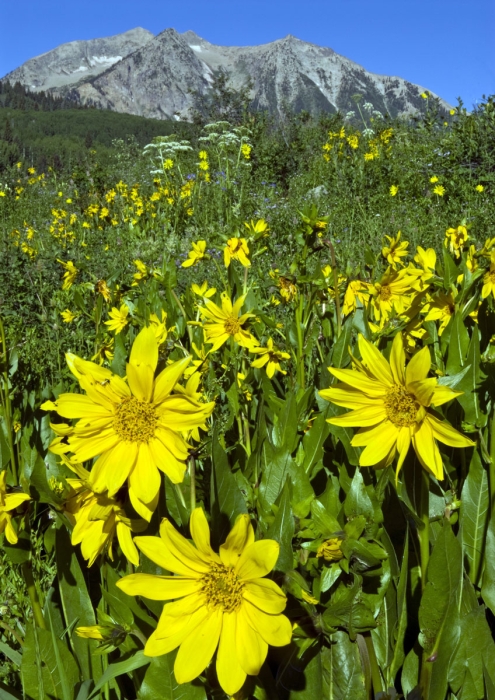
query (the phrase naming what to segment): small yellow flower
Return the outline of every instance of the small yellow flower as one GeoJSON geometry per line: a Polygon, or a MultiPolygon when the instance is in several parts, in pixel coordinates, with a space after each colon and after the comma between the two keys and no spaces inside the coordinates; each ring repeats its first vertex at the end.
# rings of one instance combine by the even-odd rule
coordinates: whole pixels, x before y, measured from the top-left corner
{"type": "Polygon", "coordinates": [[[6,193],[4,191],[0,191],[0,197],[6,197],[6,193]]]}
{"type": "Polygon", "coordinates": [[[216,292],[216,288],[208,288],[208,284],[205,280],[200,287],[197,283],[191,284],[191,291],[196,295],[202,297],[211,298],[216,292]]]}
{"type": "Polygon", "coordinates": [[[403,265],[401,258],[407,256],[409,244],[407,241],[400,242],[401,232],[400,230],[396,237],[385,236],[389,240],[389,245],[382,248],[382,255],[392,267],[395,271],[397,265],[403,265]]]}
{"type": "Polygon", "coordinates": [[[71,323],[76,317],[77,319],[77,314],[73,313],[71,310],[67,309],[65,311],[61,312],[61,315],[65,323],[71,323]]]}
{"type": "Polygon", "coordinates": [[[56,260],[64,267],[65,271],[63,278],[62,290],[68,290],[72,285],[78,273],[78,269],[77,269],[72,261],[69,261],[66,263],[59,259],[56,260]]]}
{"type": "Polygon", "coordinates": [[[445,187],[441,185],[436,185],[433,190],[433,193],[437,195],[438,196],[443,197],[446,191],[445,187]]]}
{"type": "Polygon", "coordinates": [[[197,264],[200,260],[205,259],[209,257],[206,253],[206,241],[200,240],[196,242],[192,242],[192,250],[188,254],[188,258],[182,263],[182,267],[187,268],[197,264]]]}
{"type": "Polygon", "coordinates": [[[163,164],[163,169],[165,170],[169,170],[173,168],[174,163],[172,159],[166,159],[163,164]]]}
{"type": "Polygon", "coordinates": [[[202,150],[199,152],[199,156],[200,160],[207,160],[208,158],[208,153],[204,150],[202,150]]]}
{"type": "Polygon", "coordinates": [[[266,348],[261,347],[251,348],[250,351],[255,354],[260,355],[257,359],[253,361],[251,366],[257,368],[263,368],[266,364],[266,370],[267,376],[271,379],[278,370],[285,375],[287,372],[281,368],[280,362],[290,359],[290,354],[277,349],[270,337],[267,342],[266,348]]]}
{"type": "Polygon", "coordinates": [[[7,540],[10,544],[16,544],[18,540],[17,533],[12,524],[12,516],[11,512],[26,501],[31,500],[29,495],[21,492],[14,492],[7,495],[7,487],[6,480],[7,472],[4,470],[0,472],[0,534],[4,532],[7,540]]]}
{"type": "Polygon", "coordinates": [[[116,335],[120,333],[129,323],[128,316],[129,312],[129,308],[125,303],[121,305],[120,309],[113,307],[111,311],[109,312],[110,320],[104,322],[109,328],[109,330],[114,330],[116,335]]]}
{"type": "Polygon", "coordinates": [[[137,259],[133,261],[133,263],[138,271],[133,275],[134,281],[131,286],[137,286],[140,282],[148,277],[148,271],[145,264],[141,260],[137,259]]]}
{"type": "Polygon", "coordinates": [[[242,154],[246,160],[250,160],[250,155],[252,148],[250,145],[245,143],[241,146],[241,150],[242,154]]]}
{"type": "Polygon", "coordinates": [[[255,315],[251,313],[246,313],[240,316],[239,314],[245,300],[246,295],[241,296],[233,303],[225,292],[221,294],[222,302],[222,308],[218,307],[212,300],[205,299],[205,308],[200,308],[199,310],[202,316],[209,320],[203,326],[207,344],[213,343],[210,353],[219,349],[230,337],[239,345],[250,349],[255,346],[259,346],[259,343],[246,327],[249,320],[255,315]]]}
{"type": "Polygon", "coordinates": [[[421,92],[421,98],[426,99],[428,99],[428,94],[427,92],[423,92],[422,94],[421,92]]]}
{"type": "Polygon", "coordinates": [[[439,178],[437,176],[434,176],[430,177],[430,183],[434,184],[434,183],[438,182],[439,178]]]}
{"type": "Polygon", "coordinates": [[[169,330],[170,332],[174,328],[167,329],[166,324],[167,314],[162,308],[161,313],[161,321],[155,313],[150,314],[149,320],[150,322],[150,326],[154,329],[157,342],[159,346],[163,344],[167,339],[169,330]]]}
{"type": "Polygon", "coordinates": [[[255,240],[256,240],[262,237],[267,237],[269,229],[267,222],[263,219],[260,219],[256,221],[256,223],[252,220],[248,223],[244,222],[245,227],[249,230],[250,237],[253,236],[255,240]]]}
{"type": "Polygon", "coordinates": [[[392,196],[396,196],[398,192],[399,188],[397,185],[391,185],[389,191],[390,195],[392,196]]]}
{"type": "Polygon", "coordinates": [[[456,229],[452,228],[447,229],[445,233],[444,246],[449,248],[450,252],[455,255],[456,259],[460,257],[460,252],[469,238],[466,226],[460,224],[456,229]]]}
{"type": "Polygon", "coordinates": [[[491,259],[489,271],[484,275],[483,279],[482,298],[486,298],[492,293],[495,299],[495,251],[493,251],[491,255],[491,259]]]}
{"type": "Polygon", "coordinates": [[[111,292],[105,280],[101,279],[96,283],[95,287],[95,291],[97,294],[101,294],[106,302],[109,302],[111,297],[111,292]]]}
{"type": "Polygon", "coordinates": [[[484,186],[480,184],[478,184],[475,188],[476,191],[481,193],[482,192],[484,191],[484,186]]]}
{"type": "Polygon", "coordinates": [[[242,238],[234,237],[228,240],[225,248],[224,249],[224,265],[228,268],[232,260],[237,260],[245,267],[249,267],[251,264],[248,257],[249,253],[249,250],[246,239],[242,238]]]}
{"type": "Polygon", "coordinates": [[[110,362],[113,360],[114,354],[113,350],[114,346],[114,338],[110,337],[103,343],[92,358],[91,357],[92,361],[97,361],[101,365],[106,360],[110,362]]]}
{"type": "Polygon", "coordinates": [[[337,561],[343,558],[343,554],[340,547],[342,541],[341,538],[332,538],[323,542],[319,547],[317,551],[317,558],[323,558],[327,561],[337,561]]]}

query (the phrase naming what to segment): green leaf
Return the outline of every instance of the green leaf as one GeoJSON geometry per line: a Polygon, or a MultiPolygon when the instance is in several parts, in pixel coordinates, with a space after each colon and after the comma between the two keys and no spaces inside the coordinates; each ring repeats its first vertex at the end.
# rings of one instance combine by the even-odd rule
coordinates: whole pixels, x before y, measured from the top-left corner
{"type": "Polygon", "coordinates": [[[274,569],[284,572],[288,571],[294,568],[293,563],[293,554],[292,541],[295,529],[290,500],[290,479],[288,478],[283,489],[280,500],[278,504],[278,510],[274,520],[267,533],[266,537],[274,540],[278,542],[280,546],[279,556],[274,569]]]}
{"type": "Polygon", "coordinates": [[[478,451],[474,451],[469,468],[468,475],[464,483],[461,494],[460,522],[461,526],[461,539],[464,557],[467,563],[467,569],[471,582],[476,586],[481,572],[481,566],[483,559],[484,540],[488,521],[489,505],[489,494],[488,475],[482,464],[478,451]]]}
{"type": "Polygon", "coordinates": [[[126,367],[127,353],[124,343],[123,338],[121,332],[115,336],[114,354],[111,366],[111,370],[116,374],[122,377],[125,376],[126,367]]]}
{"type": "Polygon", "coordinates": [[[10,448],[8,443],[7,434],[7,427],[4,416],[2,414],[3,409],[0,406],[0,469],[5,469],[9,462],[10,462],[11,456],[10,448]]]}
{"type": "Polygon", "coordinates": [[[406,533],[406,537],[404,545],[404,550],[399,579],[397,585],[397,628],[394,636],[393,655],[391,663],[387,673],[388,685],[392,685],[398,671],[404,662],[405,656],[404,641],[407,624],[407,597],[408,575],[408,559],[409,537],[409,528],[406,533]]]}
{"type": "Polygon", "coordinates": [[[307,474],[311,474],[312,467],[322,458],[323,452],[323,446],[330,431],[330,427],[326,420],[326,412],[319,414],[309,431],[305,434],[303,439],[304,459],[302,463],[302,467],[307,474]]]}
{"type": "Polygon", "coordinates": [[[342,331],[333,348],[331,359],[331,366],[338,368],[342,368],[348,365],[350,360],[349,348],[352,338],[353,322],[353,318],[351,317],[343,324],[342,331]]]}
{"type": "Polygon", "coordinates": [[[175,651],[168,654],[152,658],[150,665],[146,672],[138,694],[138,700],[177,700],[206,700],[207,696],[204,688],[198,680],[179,685],[176,680],[173,670],[175,655],[175,651]]]}
{"type": "Polygon", "coordinates": [[[318,532],[325,538],[329,538],[342,531],[342,529],[338,521],[323,505],[319,500],[314,500],[311,504],[311,515],[318,532]]]}
{"type": "Polygon", "coordinates": [[[448,291],[450,291],[451,285],[456,283],[459,273],[458,269],[453,260],[450,254],[444,249],[443,252],[443,264],[444,268],[443,273],[444,288],[448,291]]]}
{"type": "Polygon", "coordinates": [[[56,553],[57,573],[60,595],[66,626],[72,630],[71,645],[82,673],[83,680],[98,680],[103,672],[101,658],[92,655],[97,645],[96,641],[79,637],[75,632],[76,626],[90,626],[96,624],[93,605],[89,596],[84,575],[81,570],[74,547],[72,546],[68,532],[62,523],[58,523],[56,534],[56,553]]]}
{"type": "Polygon", "coordinates": [[[450,661],[457,645],[460,633],[459,610],[459,600],[462,588],[462,575],[463,571],[461,546],[452,532],[450,524],[445,521],[435,543],[429,562],[427,572],[427,581],[419,609],[420,643],[429,657],[436,652],[437,658],[432,667],[429,700],[444,700],[447,689],[447,674],[450,661]]]}
{"type": "Polygon", "coordinates": [[[247,513],[247,508],[244,498],[230,469],[227,456],[220,443],[218,432],[218,428],[214,427],[212,443],[211,501],[212,523],[215,536],[222,542],[235,522],[237,516],[243,513],[247,513]]]}
{"type": "Polygon", "coordinates": [[[475,687],[476,698],[484,698],[484,671],[490,679],[495,680],[495,643],[486,619],[484,606],[478,606],[462,618],[460,628],[460,637],[458,646],[450,667],[448,679],[453,691],[457,693],[462,686],[462,698],[466,694],[464,689],[468,672],[475,687]]]}
{"type": "Polygon", "coordinates": [[[488,526],[486,534],[483,579],[482,577],[482,583],[481,594],[484,602],[489,607],[493,614],[495,614],[495,510],[493,510],[488,526]]]}
{"type": "MultiPolygon", "coordinates": [[[[283,666],[277,677],[277,686],[280,696],[292,700],[313,700],[322,698],[322,661],[321,652],[318,644],[311,644],[311,640],[303,640],[301,648],[293,642],[290,647],[286,648],[286,652],[283,666]]],[[[268,693],[265,697],[269,700],[275,695],[268,693]]]]}
{"type": "Polygon", "coordinates": [[[2,653],[14,663],[18,666],[21,666],[22,654],[17,651],[13,649],[7,644],[0,640],[0,652],[2,653]]]}
{"type": "Polygon", "coordinates": [[[364,484],[363,478],[360,470],[356,469],[349,492],[347,494],[344,504],[344,511],[346,516],[350,519],[362,514],[367,520],[371,521],[374,516],[374,509],[373,504],[364,484]]]}
{"type": "Polygon", "coordinates": [[[464,420],[469,423],[479,425],[481,428],[486,422],[486,417],[482,414],[480,406],[478,389],[481,382],[481,364],[480,341],[480,334],[476,325],[473,329],[466,360],[467,364],[470,366],[470,370],[458,384],[457,390],[464,392],[457,399],[464,410],[465,415],[464,420]]]}
{"type": "Polygon", "coordinates": [[[294,450],[298,441],[298,420],[296,406],[296,398],[294,393],[289,393],[287,398],[278,416],[275,416],[275,422],[272,433],[272,441],[274,446],[278,449],[286,449],[291,454],[294,450]]]}
{"type": "Polygon", "coordinates": [[[461,312],[457,311],[452,322],[452,328],[448,352],[448,358],[446,368],[447,374],[453,374],[460,371],[467,363],[466,358],[469,345],[469,335],[463,320],[461,312]]]}
{"type": "Polygon", "coordinates": [[[419,671],[420,661],[419,650],[415,647],[409,651],[404,661],[401,677],[401,682],[402,690],[406,698],[407,697],[412,696],[412,691],[418,686],[419,678],[419,671]]]}
{"type": "Polygon", "coordinates": [[[321,697],[325,700],[366,700],[367,696],[363,671],[361,665],[361,661],[357,644],[350,641],[346,632],[339,631],[332,634],[329,639],[331,647],[322,649],[322,664],[323,692],[321,697]]]}
{"type": "Polygon", "coordinates": [[[107,683],[111,680],[121,675],[129,673],[150,663],[150,657],[145,656],[143,651],[139,650],[132,656],[126,660],[113,663],[108,666],[96,684],[90,696],[92,699],[98,691],[107,683]]]}
{"type": "Polygon", "coordinates": [[[27,628],[21,665],[21,675],[24,693],[34,700],[45,700],[45,698],[52,698],[58,700],[65,700],[73,697],[74,688],[80,679],[76,663],[73,657],[63,642],[53,637],[51,631],[37,628],[30,623],[27,628]],[[69,695],[63,693],[68,689],[69,695]]]}

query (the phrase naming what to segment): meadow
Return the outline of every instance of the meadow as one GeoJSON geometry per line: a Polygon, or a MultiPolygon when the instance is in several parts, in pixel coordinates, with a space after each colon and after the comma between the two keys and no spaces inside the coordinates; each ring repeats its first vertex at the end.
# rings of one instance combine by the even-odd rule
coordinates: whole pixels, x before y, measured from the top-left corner
{"type": "Polygon", "coordinates": [[[426,93],[424,114],[393,120],[356,97],[354,110],[346,115],[289,115],[275,127],[265,115],[247,114],[236,123],[223,120],[153,138],[143,149],[135,140],[118,139],[101,149],[90,147],[66,166],[41,168],[32,160],[4,161],[0,170],[0,700],[179,699],[352,700],[495,700],[495,99],[489,96],[470,114],[461,104],[446,115],[426,93]]]}

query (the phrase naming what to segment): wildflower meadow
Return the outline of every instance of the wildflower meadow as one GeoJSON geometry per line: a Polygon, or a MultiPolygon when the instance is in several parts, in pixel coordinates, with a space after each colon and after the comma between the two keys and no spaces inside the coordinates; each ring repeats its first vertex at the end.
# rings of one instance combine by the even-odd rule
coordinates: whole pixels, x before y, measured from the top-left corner
{"type": "Polygon", "coordinates": [[[357,98],[354,112],[317,119],[294,117],[271,132],[260,115],[205,124],[188,140],[172,134],[156,138],[139,152],[122,140],[103,164],[90,149],[85,161],[39,172],[27,157],[0,170],[0,577],[0,700],[158,700],[315,700],[495,700],[495,105],[489,97],[470,115],[461,105],[445,115],[426,93],[424,114],[393,120],[357,98]]]}

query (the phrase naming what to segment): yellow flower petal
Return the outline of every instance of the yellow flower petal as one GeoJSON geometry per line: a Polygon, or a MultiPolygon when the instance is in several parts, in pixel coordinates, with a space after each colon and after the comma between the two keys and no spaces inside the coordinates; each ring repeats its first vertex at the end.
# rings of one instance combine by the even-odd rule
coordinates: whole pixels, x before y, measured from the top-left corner
{"type": "Polygon", "coordinates": [[[387,418],[387,414],[384,407],[373,402],[373,405],[371,405],[351,411],[341,416],[334,417],[326,420],[331,424],[344,427],[351,426],[360,426],[364,427],[373,426],[387,418]]]}
{"type": "Polygon", "coordinates": [[[133,395],[140,401],[150,402],[153,394],[153,371],[150,366],[143,364],[138,367],[130,363],[128,363],[126,367],[126,373],[129,385],[133,395]]]}
{"type": "Polygon", "coordinates": [[[184,562],[199,575],[206,573],[209,570],[210,558],[200,552],[184,537],[179,533],[167,519],[164,519],[160,526],[160,535],[171,554],[179,560],[184,562]]]}
{"type": "Polygon", "coordinates": [[[258,541],[251,544],[244,549],[236,567],[236,572],[239,578],[243,580],[247,580],[261,578],[271,571],[275,565],[279,555],[279,545],[276,541],[267,539],[258,541]]]}
{"type": "Polygon", "coordinates": [[[140,501],[147,504],[152,502],[159,490],[161,483],[161,478],[152,453],[147,443],[140,443],[136,460],[133,468],[130,474],[129,484],[134,493],[140,501]]]}
{"type": "Polygon", "coordinates": [[[257,675],[266,658],[268,650],[268,645],[256,631],[252,626],[245,612],[245,605],[243,605],[237,615],[236,642],[236,654],[240,665],[243,671],[250,675],[257,675]]]}
{"type": "Polygon", "coordinates": [[[362,359],[369,372],[379,381],[387,386],[393,384],[393,376],[389,364],[378,349],[371,343],[365,339],[363,335],[360,334],[358,338],[359,349],[361,353],[362,359]]]}
{"type": "Polygon", "coordinates": [[[382,383],[377,380],[370,379],[358,371],[352,370],[329,367],[329,371],[340,381],[374,398],[384,396],[388,385],[382,383]]]}
{"type": "Polygon", "coordinates": [[[153,403],[160,403],[168,397],[183,374],[190,362],[192,358],[189,356],[181,360],[175,362],[164,369],[157,377],[154,384],[153,399],[153,403]]]}
{"type": "Polygon", "coordinates": [[[290,643],[292,635],[292,627],[288,618],[284,615],[271,615],[264,612],[247,602],[242,606],[251,625],[260,635],[268,645],[275,646],[284,646],[290,643]]]}
{"type": "Polygon", "coordinates": [[[397,333],[392,344],[390,356],[390,367],[395,384],[405,385],[405,358],[404,345],[401,333],[397,333]]]}
{"type": "Polygon", "coordinates": [[[423,381],[427,376],[430,370],[431,364],[431,357],[428,347],[424,347],[419,352],[415,354],[407,365],[405,374],[406,386],[414,382],[423,381]]]}
{"type": "Polygon", "coordinates": [[[191,578],[198,578],[198,573],[184,562],[178,559],[171,553],[163,540],[158,537],[144,536],[134,537],[134,542],[138,548],[147,557],[160,566],[163,570],[170,571],[182,577],[191,578]]]}
{"type": "Polygon", "coordinates": [[[137,368],[143,366],[149,366],[153,376],[158,362],[158,345],[154,328],[150,326],[142,329],[135,339],[132,346],[129,362],[137,368]]]}
{"type": "Polygon", "coordinates": [[[204,622],[193,631],[189,635],[182,643],[179,649],[174,666],[174,673],[178,683],[185,683],[192,680],[202,673],[211,660],[218,644],[222,627],[222,621],[223,613],[219,610],[214,610],[204,622]]]}
{"type": "Polygon", "coordinates": [[[235,523],[224,543],[220,547],[220,557],[222,561],[226,566],[235,567],[237,564],[242,553],[246,547],[254,543],[254,531],[250,522],[249,514],[240,514],[237,518],[235,523]]]}
{"type": "Polygon", "coordinates": [[[461,448],[474,446],[476,444],[447,423],[439,420],[431,414],[429,413],[425,419],[430,425],[432,429],[434,437],[441,442],[449,446],[461,448]]]}
{"type": "Polygon", "coordinates": [[[117,522],[116,529],[118,540],[121,548],[124,555],[130,562],[136,566],[139,566],[139,555],[131,536],[131,529],[121,522],[117,522]]]}
{"type": "Polygon", "coordinates": [[[263,578],[251,580],[245,583],[244,594],[244,598],[261,610],[267,613],[274,615],[281,613],[286,607],[287,600],[285,595],[278,585],[269,579],[263,578]]]}
{"type": "Polygon", "coordinates": [[[210,542],[210,529],[206,517],[202,508],[198,507],[192,512],[190,520],[190,529],[191,535],[196,546],[199,551],[206,556],[216,560],[219,560],[218,556],[212,550],[210,542]]]}
{"type": "Polygon", "coordinates": [[[115,585],[128,595],[139,595],[152,600],[169,600],[186,596],[196,593],[200,590],[200,584],[197,579],[190,579],[179,576],[159,576],[148,574],[138,574],[140,573],[126,576],[119,580],[115,585]]]}
{"type": "Polygon", "coordinates": [[[177,460],[175,456],[170,451],[157,436],[148,443],[149,448],[155,462],[159,469],[167,475],[173,483],[180,483],[183,481],[186,468],[185,462],[177,460]]]}
{"type": "Polygon", "coordinates": [[[236,638],[237,616],[234,614],[223,614],[223,622],[216,662],[216,669],[219,682],[223,690],[230,696],[234,695],[242,686],[246,679],[246,673],[241,667],[237,658],[236,649],[236,638]]]}
{"type": "Polygon", "coordinates": [[[388,457],[395,447],[397,440],[399,431],[397,427],[389,421],[383,424],[381,432],[372,442],[368,443],[360,456],[359,462],[360,466],[375,466],[388,457]]]}
{"type": "Polygon", "coordinates": [[[434,439],[433,431],[429,423],[425,419],[422,423],[419,428],[412,437],[413,446],[422,466],[432,473],[439,480],[443,480],[443,465],[439,451],[434,439]]]}

